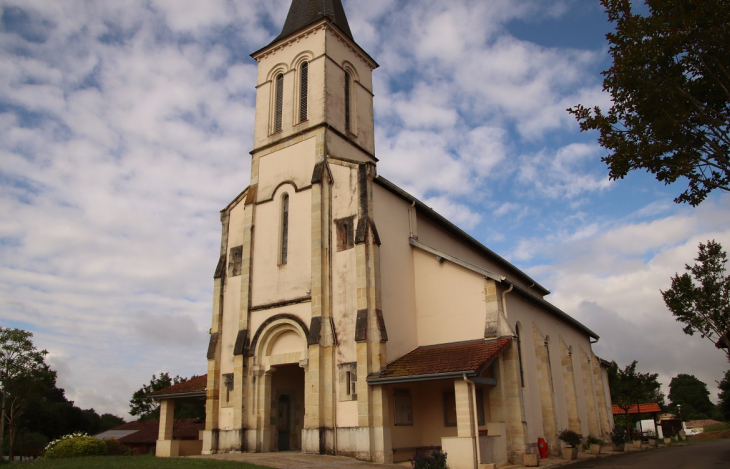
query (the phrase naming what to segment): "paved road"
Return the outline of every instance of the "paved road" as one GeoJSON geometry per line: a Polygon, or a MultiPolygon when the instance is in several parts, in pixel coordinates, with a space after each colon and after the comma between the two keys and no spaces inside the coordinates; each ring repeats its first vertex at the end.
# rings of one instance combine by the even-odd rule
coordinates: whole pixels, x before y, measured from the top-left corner
{"type": "Polygon", "coordinates": [[[631,453],[611,457],[586,460],[565,466],[562,468],[579,469],[599,468],[604,469],[622,469],[626,468],[643,469],[730,469],[730,439],[699,442],[685,446],[675,447],[631,453]]]}

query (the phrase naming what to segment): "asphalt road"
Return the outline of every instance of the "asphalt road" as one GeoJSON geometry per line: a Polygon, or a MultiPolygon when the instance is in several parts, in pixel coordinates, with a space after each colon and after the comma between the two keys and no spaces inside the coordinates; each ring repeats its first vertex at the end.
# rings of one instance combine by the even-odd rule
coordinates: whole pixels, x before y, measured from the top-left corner
{"type": "Polygon", "coordinates": [[[565,466],[562,468],[579,469],[599,468],[604,469],[620,469],[624,468],[649,469],[730,469],[730,439],[694,443],[686,446],[672,447],[626,454],[611,457],[586,460],[565,466]]]}

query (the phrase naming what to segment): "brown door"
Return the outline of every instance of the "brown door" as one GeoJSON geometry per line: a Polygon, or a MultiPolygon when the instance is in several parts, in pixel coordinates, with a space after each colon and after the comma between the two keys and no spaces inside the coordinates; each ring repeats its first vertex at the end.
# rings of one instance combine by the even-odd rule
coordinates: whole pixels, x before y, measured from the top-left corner
{"type": "Polygon", "coordinates": [[[277,426],[278,432],[278,447],[279,451],[286,451],[290,449],[290,400],[288,395],[283,395],[279,397],[278,408],[278,422],[277,426]]]}

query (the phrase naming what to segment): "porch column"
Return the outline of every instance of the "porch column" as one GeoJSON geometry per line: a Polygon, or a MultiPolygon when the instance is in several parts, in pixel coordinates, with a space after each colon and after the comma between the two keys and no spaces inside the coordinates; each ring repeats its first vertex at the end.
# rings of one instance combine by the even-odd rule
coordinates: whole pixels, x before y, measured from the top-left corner
{"type": "Polygon", "coordinates": [[[454,382],[456,412],[457,424],[457,437],[442,437],[442,450],[448,454],[448,464],[451,469],[477,469],[475,438],[474,429],[474,415],[471,395],[469,384],[461,378],[456,378],[454,382]]]}
{"type": "Polygon", "coordinates": [[[161,457],[175,457],[179,455],[179,440],[173,440],[174,412],[175,401],[172,399],[161,400],[160,407],[160,418],[158,439],[156,445],[156,456],[161,457]]]}

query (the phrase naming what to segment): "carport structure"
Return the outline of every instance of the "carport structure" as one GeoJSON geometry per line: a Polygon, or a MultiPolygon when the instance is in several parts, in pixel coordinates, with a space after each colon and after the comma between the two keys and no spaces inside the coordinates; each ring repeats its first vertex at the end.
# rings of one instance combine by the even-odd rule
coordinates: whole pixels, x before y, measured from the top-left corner
{"type": "Polygon", "coordinates": [[[189,380],[155,392],[149,395],[155,400],[160,402],[160,409],[159,432],[156,444],[156,457],[174,457],[201,454],[202,450],[202,439],[190,440],[174,440],[174,411],[176,403],[195,402],[205,402],[207,385],[207,374],[189,379],[189,380]]]}

